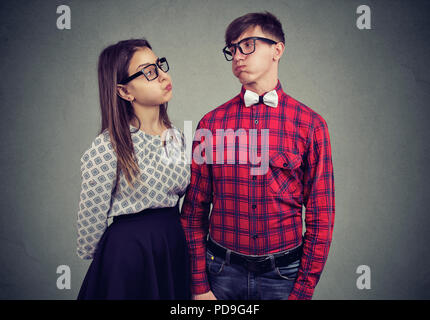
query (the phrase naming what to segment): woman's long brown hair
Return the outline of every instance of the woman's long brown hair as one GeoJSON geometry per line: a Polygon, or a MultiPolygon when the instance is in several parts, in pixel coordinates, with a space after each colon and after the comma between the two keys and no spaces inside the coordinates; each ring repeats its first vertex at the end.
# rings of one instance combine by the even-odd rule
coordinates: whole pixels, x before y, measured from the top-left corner
{"type": "MultiPolygon", "coordinates": [[[[101,117],[101,128],[100,133],[107,129],[109,133],[111,142],[117,157],[117,173],[123,172],[127,182],[131,186],[140,173],[134,149],[129,126],[134,116],[135,118],[134,110],[130,102],[125,100],[118,96],[117,91],[117,85],[124,79],[128,77],[128,70],[130,61],[135,51],[139,48],[147,47],[152,50],[152,48],[146,39],[132,39],[119,42],[104,49],[100,55],[98,66],[99,95],[100,99],[101,117]]],[[[167,103],[160,105],[159,112],[159,119],[167,128],[171,128],[171,124],[167,112],[167,103]]]]}

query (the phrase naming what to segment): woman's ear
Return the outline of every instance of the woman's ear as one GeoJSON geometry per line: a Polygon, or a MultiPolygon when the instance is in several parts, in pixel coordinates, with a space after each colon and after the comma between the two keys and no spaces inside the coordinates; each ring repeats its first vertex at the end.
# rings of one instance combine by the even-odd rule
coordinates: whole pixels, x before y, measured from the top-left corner
{"type": "Polygon", "coordinates": [[[134,98],[128,91],[126,87],[126,86],[119,84],[117,86],[117,95],[121,98],[130,102],[131,102],[135,99],[134,98]]]}

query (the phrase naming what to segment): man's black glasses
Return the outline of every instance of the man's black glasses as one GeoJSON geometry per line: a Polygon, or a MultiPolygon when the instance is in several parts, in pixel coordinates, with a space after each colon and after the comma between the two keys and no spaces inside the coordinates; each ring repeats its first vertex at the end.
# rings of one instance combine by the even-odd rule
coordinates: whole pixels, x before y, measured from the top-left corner
{"type": "Polygon", "coordinates": [[[169,66],[166,58],[164,57],[157,59],[157,60],[155,64],[150,64],[146,66],[141,70],[132,75],[119,83],[121,84],[125,84],[138,77],[143,74],[148,81],[150,81],[154,80],[159,76],[158,69],[162,70],[164,72],[168,72],[169,68],[169,66]]]}
{"type": "Polygon", "coordinates": [[[249,37],[243,39],[237,43],[235,44],[230,44],[223,48],[223,52],[225,57],[227,61],[232,61],[238,47],[242,54],[248,55],[253,53],[255,50],[255,42],[256,40],[260,40],[270,44],[276,44],[277,42],[273,40],[267,38],[257,37],[249,37]]]}

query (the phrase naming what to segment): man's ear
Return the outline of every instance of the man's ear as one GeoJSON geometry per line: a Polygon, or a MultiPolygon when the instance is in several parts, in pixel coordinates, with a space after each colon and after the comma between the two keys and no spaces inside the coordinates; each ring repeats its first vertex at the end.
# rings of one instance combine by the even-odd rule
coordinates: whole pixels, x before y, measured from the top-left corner
{"type": "Polygon", "coordinates": [[[130,101],[130,102],[134,100],[134,98],[128,91],[126,86],[124,85],[118,84],[117,87],[117,95],[121,98],[125,100],[130,101]]]}
{"type": "Polygon", "coordinates": [[[279,42],[275,44],[275,49],[274,53],[273,58],[275,61],[279,61],[282,56],[285,49],[285,44],[283,42],[279,42]]]}

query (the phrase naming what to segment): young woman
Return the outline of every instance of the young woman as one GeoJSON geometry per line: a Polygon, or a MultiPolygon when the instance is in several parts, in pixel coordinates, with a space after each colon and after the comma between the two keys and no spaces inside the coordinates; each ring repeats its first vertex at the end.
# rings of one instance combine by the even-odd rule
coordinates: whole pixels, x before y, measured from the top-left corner
{"type": "Polygon", "coordinates": [[[172,97],[171,79],[167,72],[169,68],[166,58],[160,58],[155,55],[146,39],[133,39],[119,42],[106,48],[99,57],[98,74],[102,125],[100,133],[81,159],[82,185],[77,224],[78,228],[77,253],[81,259],[93,259],[80,290],[78,299],[190,299],[190,278],[188,254],[184,233],[180,224],[178,202],[184,194],[190,179],[190,170],[185,157],[184,134],[172,125],[167,114],[167,103],[172,97]],[[108,226],[108,219],[112,216],[114,221],[108,226]]]}

